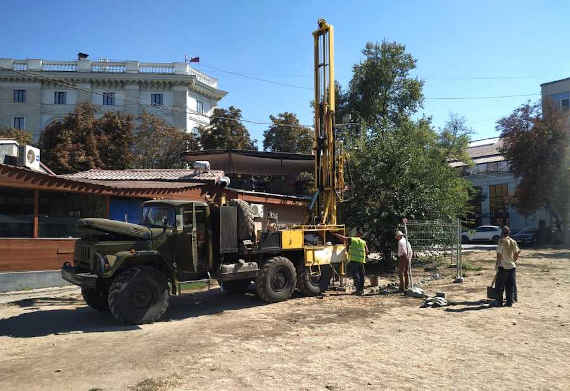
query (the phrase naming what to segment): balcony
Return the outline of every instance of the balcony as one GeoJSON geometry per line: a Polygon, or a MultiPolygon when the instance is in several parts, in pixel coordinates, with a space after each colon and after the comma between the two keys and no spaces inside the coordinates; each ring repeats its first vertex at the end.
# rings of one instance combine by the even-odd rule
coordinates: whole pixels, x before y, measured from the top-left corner
{"type": "Polygon", "coordinates": [[[133,61],[117,61],[106,59],[99,59],[96,61],[85,60],[63,61],[56,61],[37,59],[18,60],[14,59],[0,58],[0,70],[3,68],[21,72],[31,71],[36,72],[82,72],[105,73],[134,73],[164,75],[164,74],[179,75],[189,75],[193,76],[200,82],[214,88],[218,88],[218,80],[204,73],[192,68],[190,65],[183,62],[159,63],[153,63],[133,61]]]}

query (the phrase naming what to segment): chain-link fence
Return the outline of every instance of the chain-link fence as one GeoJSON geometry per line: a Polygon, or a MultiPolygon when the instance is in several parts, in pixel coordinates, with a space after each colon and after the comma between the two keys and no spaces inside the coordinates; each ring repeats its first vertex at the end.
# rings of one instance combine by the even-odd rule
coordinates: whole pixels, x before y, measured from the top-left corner
{"type": "Polygon", "coordinates": [[[457,277],[462,277],[461,264],[461,225],[460,220],[453,221],[431,220],[412,220],[400,225],[398,229],[405,233],[412,247],[415,259],[422,261],[432,261],[440,263],[449,262],[450,265],[456,265],[457,269],[457,277]]]}

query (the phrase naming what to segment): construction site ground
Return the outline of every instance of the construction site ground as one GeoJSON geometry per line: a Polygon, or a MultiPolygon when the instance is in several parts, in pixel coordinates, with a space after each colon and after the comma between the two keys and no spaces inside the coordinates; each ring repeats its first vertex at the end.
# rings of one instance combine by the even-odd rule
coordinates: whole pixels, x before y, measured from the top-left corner
{"type": "MultiPolygon", "coordinates": [[[[354,296],[341,292],[327,292],[323,298],[297,298],[277,304],[264,304],[253,294],[226,296],[218,289],[202,290],[173,298],[164,321],[140,326],[119,325],[110,314],[100,313],[86,306],[77,288],[69,287],[0,295],[0,390],[364,390],[369,389],[424,390],[458,389],[465,390],[529,389],[570,390],[570,251],[561,249],[524,250],[518,270],[519,302],[512,308],[489,308],[486,291],[494,272],[495,255],[493,251],[478,251],[465,255],[468,267],[464,284],[453,284],[455,270],[439,265],[440,278],[423,285],[427,293],[445,292],[451,305],[441,308],[419,308],[423,300],[398,294],[354,296]]],[[[414,279],[420,280],[433,273],[422,266],[414,267],[414,279]]],[[[380,286],[396,280],[396,274],[380,278],[380,286]]]]}

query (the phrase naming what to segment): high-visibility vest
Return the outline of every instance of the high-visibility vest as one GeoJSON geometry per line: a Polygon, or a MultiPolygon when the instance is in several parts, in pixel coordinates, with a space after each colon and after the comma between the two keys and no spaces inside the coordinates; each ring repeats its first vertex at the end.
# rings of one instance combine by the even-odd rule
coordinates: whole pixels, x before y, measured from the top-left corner
{"type": "Polygon", "coordinates": [[[358,237],[350,237],[349,256],[349,261],[351,262],[366,263],[366,242],[358,237]]]}

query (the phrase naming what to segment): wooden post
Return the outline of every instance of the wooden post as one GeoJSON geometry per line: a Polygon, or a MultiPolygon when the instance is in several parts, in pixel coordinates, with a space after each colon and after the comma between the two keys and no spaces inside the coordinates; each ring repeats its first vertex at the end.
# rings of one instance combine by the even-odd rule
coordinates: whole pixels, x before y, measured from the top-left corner
{"type": "Polygon", "coordinates": [[[39,190],[35,189],[34,191],[33,189],[33,238],[38,238],[39,234],[39,190]]]}
{"type": "Polygon", "coordinates": [[[110,217],[110,197],[111,196],[107,195],[105,197],[105,218],[109,219],[110,217]]]}

